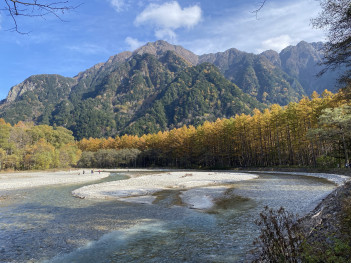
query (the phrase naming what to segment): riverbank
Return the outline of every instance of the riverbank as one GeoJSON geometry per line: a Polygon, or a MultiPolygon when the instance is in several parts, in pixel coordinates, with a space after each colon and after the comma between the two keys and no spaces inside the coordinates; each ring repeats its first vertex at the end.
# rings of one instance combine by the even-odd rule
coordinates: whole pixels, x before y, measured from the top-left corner
{"type": "Polygon", "coordinates": [[[155,174],[140,176],[136,176],[126,180],[117,181],[91,185],[77,189],[72,192],[73,195],[80,198],[99,199],[114,199],[122,201],[139,203],[152,204],[157,197],[155,193],[167,190],[179,191],[179,197],[184,205],[190,208],[201,209],[209,209],[214,205],[215,200],[223,198],[231,183],[258,178],[258,176],[253,174],[233,172],[224,172],[174,171],[168,172],[155,172],[155,174]]]}
{"type": "MultiPolygon", "coordinates": [[[[351,210],[351,181],[349,181],[336,189],[320,202],[317,207],[303,218],[302,223],[304,230],[304,234],[307,239],[307,243],[313,248],[310,253],[318,256],[321,260],[320,255],[324,255],[325,250],[329,250],[329,255],[325,256],[332,256],[334,252],[334,249],[340,249],[336,247],[342,243],[345,245],[351,246],[351,234],[350,230],[351,210]]],[[[338,252],[342,257],[342,250],[338,252]]],[[[326,261],[329,258],[325,258],[326,261]]]]}
{"type": "Polygon", "coordinates": [[[272,172],[279,173],[277,172],[290,173],[315,173],[330,174],[334,174],[350,176],[351,178],[351,169],[349,168],[324,168],[304,167],[280,167],[276,166],[278,167],[254,167],[242,168],[238,168],[238,171],[251,171],[253,170],[263,172],[272,172]]]}
{"type": "Polygon", "coordinates": [[[90,171],[81,169],[82,170],[60,171],[40,171],[24,172],[4,173],[0,173],[0,191],[16,190],[37,187],[49,185],[68,184],[84,183],[85,182],[95,181],[109,176],[110,172],[97,172],[91,173],[90,171]]]}
{"type": "Polygon", "coordinates": [[[341,186],[351,179],[350,176],[345,175],[341,174],[326,173],[308,172],[287,171],[286,172],[282,171],[264,171],[260,170],[262,171],[247,171],[251,173],[255,173],[280,174],[294,175],[307,176],[311,176],[313,177],[326,179],[331,182],[335,183],[337,186],[341,186]]]}
{"type": "MultiPolygon", "coordinates": [[[[217,206],[209,213],[198,212],[173,203],[182,190],[168,190],[157,195],[156,205],[141,205],[129,202],[85,200],[74,198],[70,195],[71,191],[79,187],[73,185],[35,188],[28,190],[9,192],[9,197],[21,198],[19,207],[16,202],[0,202],[1,214],[0,227],[3,238],[0,247],[0,262],[43,262],[47,260],[55,262],[97,262],[101,257],[120,262],[142,261],[172,262],[181,259],[190,261],[195,258],[203,262],[240,262],[248,252],[251,246],[256,227],[253,222],[265,205],[272,207],[284,206],[291,212],[302,214],[301,211],[311,211],[320,200],[337,187],[323,180],[296,176],[261,174],[258,179],[236,182],[233,190],[227,192],[230,203],[217,206]],[[234,200],[230,194],[237,196],[234,200]],[[50,260],[56,256],[56,260],[50,260]]],[[[120,173],[105,179],[123,178],[125,174],[137,177],[160,173],[162,171],[148,170],[107,170],[110,174],[120,173]]],[[[196,171],[186,171],[184,175],[188,173],[183,179],[195,179],[188,175],[196,171]]],[[[210,187],[203,187],[206,195],[210,193],[210,187]]],[[[198,187],[185,191],[195,193],[198,187]]],[[[163,170],[164,174],[175,171],[163,170]]],[[[221,186],[213,184],[214,188],[221,186]]],[[[89,177],[90,173],[84,175],[89,177]]]]}

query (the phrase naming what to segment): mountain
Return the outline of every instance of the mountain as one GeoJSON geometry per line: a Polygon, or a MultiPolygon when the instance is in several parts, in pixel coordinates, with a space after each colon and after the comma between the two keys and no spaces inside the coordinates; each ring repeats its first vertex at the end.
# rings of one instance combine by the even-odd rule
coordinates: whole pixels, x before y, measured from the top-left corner
{"type": "Polygon", "coordinates": [[[110,136],[127,133],[140,134],[173,128],[188,124],[196,125],[208,120],[212,121],[222,117],[229,117],[242,113],[249,113],[255,108],[263,109],[264,105],[245,93],[221,74],[216,67],[211,64],[205,63],[194,66],[196,55],[180,47],[169,48],[169,44],[162,41],[141,48],[132,53],[125,52],[112,57],[105,63],[100,63],[85,71],[80,73],[74,78],[66,78],[56,75],[44,75],[32,76],[20,84],[12,88],[5,102],[0,105],[0,117],[4,118],[11,123],[15,123],[21,120],[32,120],[37,123],[63,126],[72,130],[76,138],[110,136]]]}
{"type": "Polygon", "coordinates": [[[178,45],[172,45],[165,41],[161,40],[152,43],[148,43],[134,51],[134,54],[138,54],[141,55],[146,53],[151,54],[157,56],[155,57],[163,56],[164,53],[168,51],[172,51],[180,57],[194,66],[198,64],[199,63],[199,59],[197,55],[196,55],[192,52],[178,45]]]}
{"type": "Polygon", "coordinates": [[[0,117],[13,124],[21,120],[30,121],[37,123],[63,126],[72,130],[76,138],[110,136],[127,133],[140,134],[179,127],[185,124],[197,125],[207,120],[212,121],[218,118],[229,117],[242,113],[249,113],[255,108],[262,109],[273,102],[284,105],[312,92],[314,85],[320,85],[314,89],[319,91],[325,87],[329,89],[334,86],[325,86],[335,81],[335,76],[327,76],[325,81],[314,80],[314,75],[319,69],[317,63],[322,58],[318,50],[321,44],[301,42],[295,47],[288,47],[279,54],[274,51],[266,51],[258,55],[248,53],[233,49],[217,53],[198,56],[180,46],[172,45],[163,40],[148,44],[132,52],[123,52],[111,57],[104,63],[100,63],[80,73],[75,78],[68,78],[57,75],[36,75],[11,88],[7,98],[0,103],[0,117]]]}
{"type": "Polygon", "coordinates": [[[280,66],[273,63],[264,55],[256,55],[240,51],[236,49],[230,49],[226,51],[213,54],[209,54],[200,56],[199,61],[200,63],[207,62],[211,63],[218,67],[225,77],[235,83],[245,92],[251,95],[262,102],[269,103],[276,103],[281,105],[285,105],[292,101],[296,101],[300,99],[301,95],[305,95],[304,90],[296,78],[290,76],[282,70],[280,66]]]}
{"type": "Polygon", "coordinates": [[[160,130],[177,127],[190,124],[197,125],[202,123],[207,120],[214,121],[218,118],[229,118],[239,113],[251,114],[253,108],[258,108],[262,109],[263,105],[253,98],[245,93],[221,74],[216,67],[208,63],[204,63],[197,66],[187,68],[179,73],[157,96],[152,104],[147,107],[141,107],[141,110],[134,117],[126,130],[127,133],[135,134],[141,131],[149,133],[154,133],[160,130]]]}
{"type": "Polygon", "coordinates": [[[326,89],[335,92],[337,91],[336,84],[341,71],[328,72],[321,77],[316,77],[323,67],[319,64],[323,58],[323,43],[309,43],[302,41],[295,46],[290,46],[284,49],[279,53],[273,50],[269,50],[257,55],[250,53],[243,52],[233,48],[226,51],[213,54],[207,54],[199,56],[199,63],[207,62],[212,63],[219,68],[223,75],[241,88],[245,92],[253,96],[263,103],[276,103],[281,105],[285,105],[292,101],[297,101],[304,95],[311,95],[314,90],[321,94],[326,89]]]}
{"type": "Polygon", "coordinates": [[[23,82],[11,88],[6,99],[5,103],[0,104],[0,116],[5,119],[13,123],[20,121],[29,121],[42,122],[45,115],[44,113],[52,111],[57,103],[68,98],[72,87],[77,83],[77,79],[63,77],[59,75],[35,75],[30,77],[23,82]]]}
{"type": "Polygon", "coordinates": [[[290,46],[282,50],[279,55],[281,66],[284,71],[291,76],[297,79],[304,89],[306,94],[309,95],[314,91],[321,93],[326,89],[330,90],[334,92],[336,91],[337,81],[336,81],[340,75],[340,71],[329,71],[320,77],[315,77],[323,68],[323,66],[318,64],[323,60],[323,45],[321,42],[317,43],[312,43],[310,44],[304,41],[302,41],[295,46],[290,46]]]}

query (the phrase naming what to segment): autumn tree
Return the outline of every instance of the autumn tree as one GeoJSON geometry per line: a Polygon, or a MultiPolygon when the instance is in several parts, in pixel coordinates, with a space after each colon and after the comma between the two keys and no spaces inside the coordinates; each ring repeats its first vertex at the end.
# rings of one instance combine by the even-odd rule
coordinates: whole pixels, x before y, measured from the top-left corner
{"type": "Polygon", "coordinates": [[[340,144],[344,154],[345,163],[349,164],[349,145],[351,138],[351,106],[345,105],[335,108],[330,108],[324,109],[319,117],[319,121],[320,127],[316,129],[310,131],[311,136],[317,135],[321,136],[324,140],[332,142],[335,148],[340,144]]]}
{"type": "Polygon", "coordinates": [[[6,154],[5,150],[4,150],[0,148],[0,172],[3,168],[3,163],[5,159],[6,155],[6,154]]]}

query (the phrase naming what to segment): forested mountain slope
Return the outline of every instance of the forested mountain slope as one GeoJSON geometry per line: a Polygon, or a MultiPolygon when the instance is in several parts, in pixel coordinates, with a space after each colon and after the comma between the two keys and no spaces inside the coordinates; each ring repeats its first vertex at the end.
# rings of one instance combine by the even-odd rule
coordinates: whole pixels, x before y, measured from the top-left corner
{"type": "Polygon", "coordinates": [[[210,62],[217,66],[226,78],[237,84],[243,91],[258,99],[259,101],[267,103],[277,103],[283,105],[285,105],[291,101],[296,101],[302,97],[306,93],[296,78],[290,76],[282,70],[282,68],[273,64],[265,55],[257,55],[244,52],[235,49],[231,49],[224,52],[200,56],[200,62],[210,62]]]}
{"type": "Polygon", "coordinates": [[[75,78],[65,78],[55,75],[46,75],[32,76],[11,90],[10,95],[5,102],[0,106],[1,116],[11,123],[15,123],[21,120],[33,120],[37,123],[63,126],[73,131],[76,138],[110,136],[123,133],[142,134],[146,132],[154,132],[180,126],[184,124],[199,124],[206,120],[213,120],[224,116],[229,117],[241,113],[249,113],[255,108],[263,108],[262,104],[244,93],[236,86],[225,78],[221,74],[213,65],[205,64],[194,66],[174,51],[168,50],[152,54],[138,50],[137,54],[125,53],[110,58],[106,63],[97,65],[80,74],[75,78]]]}
{"type": "Polygon", "coordinates": [[[185,124],[199,125],[206,120],[214,121],[216,118],[231,117],[241,113],[249,113],[255,108],[262,108],[273,103],[284,105],[292,101],[296,101],[304,95],[309,94],[316,84],[315,90],[333,89],[332,84],[335,80],[335,76],[328,76],[328,81],[311,80],[319,69],[315,64],[321,57],[316,52],[317,44],[301,43],[295,47],[288,47],[279,54],[273,51],[266,51],[259,55],[251,54],[232,49],[220,53],[198,56],[180,46],[172,45],[164,41],[151,42],[133,52],[123,52],[109,58],[107,62],[98,64],[72,78],[67,78],[57,75],[40,75],[32,76],[11,89],[7,98],[0,103],[0,117],[13,124],[19,121],[33,121],[38,124],[46,124],[63,126],[73,131],[76,138],[110,136],[127,133],[140,134],[179,127],[185,124]]]}
{"type": "Polygon", "coordinates": [[[326,89],[335,92],[337,91],[336,84],[341,71],[329,72],[320,77],[316,77],[323,67],[319,64],[323,58],[323,43],[309,43],[302,41],[295,46],[290,46],[284,49],[279,53],[272,50],[265,51],[258,55],[250,53],[243,52],[233,48],[226,51],[213,54],[206,54],[199,57],[199,63],[207,62],[212,63],[219,68],[225,77],[240,87],[243,91],[248,93],[262,102],[269,103],[277,103],[281,105],[285,105],[292,101],[298,101],[304,95],[310,96],[315,91],[321,93],[326,89]]]}

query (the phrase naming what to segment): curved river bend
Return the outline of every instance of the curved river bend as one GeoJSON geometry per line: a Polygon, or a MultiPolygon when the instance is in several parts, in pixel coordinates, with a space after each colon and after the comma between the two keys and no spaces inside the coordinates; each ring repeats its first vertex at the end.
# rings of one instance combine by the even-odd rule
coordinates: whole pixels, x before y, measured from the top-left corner
{"type": "MultiPolygon", "coordinates": [[[[237,197],[222,202],[209,212],[204,212],[175,205],[179,200],[177,191],[164,191],[158,194],[157,202],[152,205],[129,203],[115,201],[78,199],[71,196],[71,191],[84,185],[41,187],[29,190],[21,190],[10,192],[10,198],[0,203],[0,262],[82,262],[87,263],[108,262],[243,262],[252,248],[252,241],[258,234],[258,230],[254,222],[265,205],[275,208],[283,206],[289,211],[303,215],[311,210],[328,194],[337,186],[324,179],[296,175],[276,174],[260,174],[258,179],[234,183],[229,191],[237,197]]],[[[98,182],[126,179],[124,174],[111,174],[111,176],[98,182]]]]}

